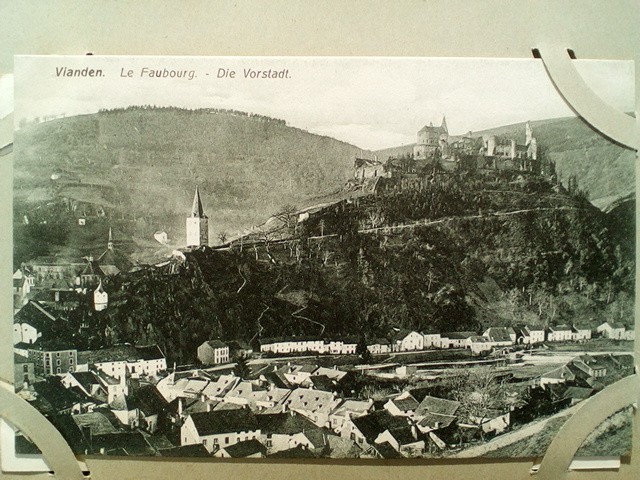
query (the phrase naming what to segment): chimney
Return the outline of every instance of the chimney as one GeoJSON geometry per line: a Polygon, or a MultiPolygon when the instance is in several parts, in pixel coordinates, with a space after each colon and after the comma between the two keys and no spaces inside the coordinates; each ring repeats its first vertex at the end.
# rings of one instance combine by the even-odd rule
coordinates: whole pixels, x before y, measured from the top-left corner
{"type": "Polygon", "coordinates": [[[206,410],[207,412],[211,412],[212,411],[212,407],[211,403],[208,402],[206,406],[206,410]]]}
{"type": "Polygon", "coordinates": [[[415,425],[411,425],[411,433],[413,438],[416,439],[417,439],[417,430],[415,425]]]}
{"type": "Polygon", "coordinates": [[[178,415],[181,416],[183,411],[183,399],[184,398],[180,397],[178,399],[178,415]]]}

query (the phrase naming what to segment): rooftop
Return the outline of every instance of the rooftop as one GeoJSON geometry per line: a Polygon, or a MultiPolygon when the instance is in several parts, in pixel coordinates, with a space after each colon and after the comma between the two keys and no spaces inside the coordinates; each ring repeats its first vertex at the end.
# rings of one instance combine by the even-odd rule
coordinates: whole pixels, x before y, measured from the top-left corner
{"type": "Polygon", "coordinates": [[[193,413],[191,417],[198,432],[201,436],[208,435],[245,431],[254,431],[258,429],[258,424],[255,415],[248,410],[244,409],[235,409],[231,410],[216,410],[209,412],[193,413]]]}

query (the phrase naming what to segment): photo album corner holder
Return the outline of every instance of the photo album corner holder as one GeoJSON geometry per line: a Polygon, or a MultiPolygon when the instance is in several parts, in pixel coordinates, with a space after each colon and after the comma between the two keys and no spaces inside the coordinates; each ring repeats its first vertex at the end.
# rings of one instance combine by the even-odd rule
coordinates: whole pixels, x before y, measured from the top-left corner
{"type": "MultiPolygon", "coordinates": [[[[298,83],[294,75],[314,69],[322,72],[330,58],[295,69],[296,60],[272,59],[235,58],[218,68],[166,56],[147,67],[144,60],[113,57],[83,68],[80,57],[45,58],[51,83],[67,76],[95,96],[85,81],[118,72],[121,82],[137,77],[132,89],[144,98],[145,83],[203,81],[203,76],[217,82],[199,87],[208,109],[176,95],[176,107],[153,101],[100,106],[99,112],[37,112],[37,99],[20,99],[20,77],[16,74],[16,143],[13,162],[29,161],[51,145],[42,140],[47,123],[64,119],[65,149],[46,183],[33,180],[32,192],[17,205],[42,204],[52,188],[72,215],[80,238],[97,254],[85,256],[68,292],[59,286],[67,273],[55,261],[24,267],[14,273],[14,292],[42,288],[38,297],[27,294],[14,319],[15,358],[24,379],[24,389],[16,379],[17,394],[0,388],[2,422],[2,461],[5,471],[53,471],[62,478],[85,478],[88,469],[73,454],[154,455],[235,458],[419,458],[519,457],[518,441],[506,442],[503,450],[486,446],[511,433],[511,415],[485,399],[490,395],[507,400],[512,393],[499,372],[509,371],[509,358],[532,354],[538,329],[543,343],[573,341],[589,351],[592,332],[608,345],[634,339],[634,322],[607,321],[586,328],[549,321],[543,327],[521,324],[459,328],[440,322],[410,330],[402,305],[384,301],[369,309],[364,301],[355,315],[367,315],[359,331],[344,333],[321,313],[328,306],[313,279],[299,285],[305,261],[314,262],[308,271],[335,270],[320,281],[342,283],[341,261],[349,255],[350,235],[371,234],[377,258],[366,259],[367,242],[360,240],[358,266],[367,265],[353,291],[365,296],[377,279],[396,282],[384,273],[403,261],[394,240],[426,242],[411,255],[428,255],[445,233],[428,230],[431,224],[447,223],[452,214],[419,204],[427,212],[405,233],[408,215],[390,201],[378,208],[372,195],[416,198],[414,188],[444,202],[460,180],[474,179],[483,205],[467,217],[510,218],[517,211],[502,211],[489,190],[538,188],[537,179],[553,170],[555,194],[579,195],[576,178],[570,176],[564,188],[554,172],[564,153],[543,159],[550,146],[535,138],[538,122],[527,122],[524,132],[505,127],[489,133],[449,135],[447,120],[421,128],[412,147],[345,149],[353,160],[354,175],[340,191],[323,196],[290,172],[297,167],[311,173],[309,165],[286,164],[291,153],[282,143],[300,144],[315,156],[340,147],[326,142],[365,142],[377,134],[406,145],[401,135],[376,125],[331,124],[325,117],[315,121],[300,103],[312,88],[325,88],[337,102],[348,102],[351,86],[298,83]],[[83,302],[99,314],[117,308],[118,293],[136,284],[151,299],[159,275],[195,275],[188,283],[201,292],[211,288],[204,266],[212,254],[235,256],[218,268],[231,278],[226,296],[210,294],[220,306],[241,315],[260,297],[254,338],[220,341],[222,320],[211,329],[210,339],[196,344],[198,367],[180,370],[183,359],[174,355],[170,364],[153,323],[140,327],[127,320],[104,329],[109,344],[83,344],[84,351],[58,346],[33,351],[42,333],[55,334],[41,319],[55,321],[47,304],[69,302],[64,314],[83,328],[88,320],[80,315],[83,302]],[[145,250],[133,261],[119,253],[115,214],[127,206],[108,196],[110,180],[95,180],[105,166],[92,161],[96,147],[114,150],[109,168],[123,179],[138,183],[141,174],[166,182],[153,166],[158,150],[150,140],[160,143],[197,184],[186,219],[186,241],[173,243],[174,227],[168,219],[143,246],[133,241],[125,248],[145,250]],[[289,172],[273,190],[293,192],[282,205],[264,193],[274,216],[268,218],[266,206],[247,199],[237,178],[240,162],[255,155],[265,178],[289,172]],[[217,145],[232,164],[216,184],[198,172],[217,160],[196,151],[209,135],[241,140],[242,145],[217,145]],[[214,216],[209,198],[226,181],[235,188],[235,203],[252,211],[214,216]],[[285,82],[292,77],[292,88],[268,85],[289,109],[271,108],[250,82],[285,82]],[[213,225],[213,221],[231,228],[242,213],[253,226],[235,235],[213,225]],[[93,222],[109,226],[105,243],[85,227],[93,222]],[[255,281],[272,289],[272,304],[253,291],[255,281]],[[115,121],[94,122],[92,115],[121,115],[122,126],[115,121]],[[258,276],[277,271],[287,282],[265,282],[258,276]],[[128,343],[122,332],[138,336],[154,347],[128,343]],[[434,371],[454,358],[460,371],[434,371]],[[245,289],[247,306],[229,303],[245,289]],[[126,135],[127,149],[113,142],[109,136],[126,135]],[[119,172],[133,161],[148,169],[119,172]],[[169,260],[153,263],[148,260],[160,250],[169,260]],[[60,278],[45,278],[37,268],[58,273],[60,278]],[[189,124],[176,139],[171,137],[181,122],[189,124]],[[98,138],[95,145],[82,143],[82,135],[98,138]],[[341,242],[332,253],[323,242],[341,242]],[[148,274],[148,287],[135,282],[148,274]],[[192,111],[211,118],[187,118],[192,111]],[[365,334],[365,322],[379,322],[365,334]],[[112,275],[128,269],[130,277],[112,275]],[[292,116],[280,121],[280,110],[292,116]],[[477,385],[471,391],[460,380],[477,385]]],[[[574,356],[566,349],[567,363],[534,378],[536,394],[550,396],[543,417],[575,409],[550,441],[540,463],[531,469],[541,478],[559,478],[571,469],[619,468],[620,459],[598,451],[593,457],[573,458],[590,434],[639,399],[634,360],[613,352],[574,356]],[[610,378],[612,369],[627,372],[619,378],[610,378]]],[[[599,98],[585,83],[566,50],[542,46],[534,50],[557,91],[575,113],[611,140],[636,152],[640,141],[638,121],[599,98]]],[[[429,257],[424,264],[432,268],[419,289],[430,306],[457,288],[429,257]]],[[[189,317],[198,317],[199,300],[178,289],[170,291],[197,306],[175,314],[181,326],[173,330],[176,345],[188,344],[189,317]]],[[[38,211],[25,209],[20,218],[25,237],[45,222],[38,211]]],[[[512,289],[494,302],[491,308],[511,308],[528,320],[512,289]]],[[[372,74],[378,66],[341,59],[345,75],[372,74]]],[[[558,309],[559,298],[544,297],[538,308],[558,309]]],[[[171,209],[178,199],[157,198],[156,207],[171,209]]],[[[259,179],[243,170],[241,180],[264,188],[259,179]]],[[[30,236],[30,249],[52,253],[30,236]]],[[[412,84],[399,66],[398,85],[412,84]]],[[[368,112],[362,101],[351,120],[368,112]]],[[[150,229],[141,215],[131,223],[150,229]]],[[[585,279],[584,288],[606,296],[585,279]]],[[[319,117],[331,111],[317,104],[319,117]]],[[[406,70],[414,75],[421,66],[410,65],[406,70]]],[[[43,80],[41,95],[52,94],[43,80]]],[[[72,249],[79,243],[72,239],[64,246],[72,249]]],[[[395,67],[403,59],[387,59],[395,67]]],[[[549,208],[541,203],[530,210],[549,208]]]]}

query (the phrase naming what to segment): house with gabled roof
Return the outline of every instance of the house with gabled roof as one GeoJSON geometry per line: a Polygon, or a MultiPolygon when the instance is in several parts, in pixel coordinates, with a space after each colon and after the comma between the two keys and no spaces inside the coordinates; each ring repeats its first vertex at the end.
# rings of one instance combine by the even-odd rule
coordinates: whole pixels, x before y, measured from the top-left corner
{"type": "Polygon", "coordinates": [[[423,335],[418,332],[405,329],[400,329],[395,331],[391,339],[392,351],[397,352],[424,350],[424,340],[423,335]]]}
{"type": "Polygon", "coordinates": [[[574,324],[572,326],[572,341],[585,341],[591,339],[592,335],[591,328],[585,325],[574,324]]]}
{"type": "Polygon", "coordinates": [[[441,334],[432,330],[422,331],[423,339],[423,345],[424,349],[440,348],[441,338],[441,334]]]}
{"type": "Polygon", "coordinates": [[[329,427],[329,415],[341,401],[334,393],[304,388],[297,388],[290,393],[285,402],[286,408],[306,416],[316,425],[322,427],[329,427]]]}
{"type": "Polygon", "coordinates": [[[617,322],[607,321],[596,327],[596,332],[600,334],[602,337],[611,339],[622,340],[625,336],[625,332],[626,328],[624,324],[617,322]]]}
{"type": "Polygon", "coordinates": [[[259,414],[256,417],[261,434],[260,439],[263,444],[267,447],[269,454],[301,446],[313,451],[320,452],[326,445],[326,437],[328,432],[316,425],[307,418],[292,411],[284,413],[266,414],[259,414]]]}
{"type": "Polygon", "coordinates": [[[166,359],[164,354],[158,345],[135,346],[127,343],[97,350],[85,351],[78,353],[79,365],[84,365],[83,369],[88,369],[92,366],[102,371],[111,376],[118,378],[122,378],[129,376],[132,378],[151,377],[155,377],[161,372],[167,369],[166,359]]]}
{"type": "Polygon", "coordinates": [[[439,430],[446,430],[455,425],[460,404],[459,402],[427,395],[423,399],[420,403],[415,412],[414,417],[417,423],[417,429],[423,433],[439,430]]]}
{"type": "Polygon", "coordinates": [[[266,457],[267,451],[266,447],[261,442],[256,439],[242,441],[226,447],[222,447],[214,453],[214,457],[223,458],[262,458],[266,457]]]}
{"type": "Polygon", "coordinates": [[[409,457],[420,456],[425,450],[425,441],[419,438],[417,432],[416,427],[412,425],[408,425],[408,426],[401,428],[386,430],[377,437],[375,443],[388,443],[396,450],[404,456],[409,457]]]}
{"type": "Polygon", "coordinates": [[[560,324],[562,325],[550,326],[547,329],[547,339],[549,342],[553,342],[572,341],[573,337],[573,333],[571,327],[565,324],[560,324]]]}
{"type": "Polygon", "coordinates": [[[493,344],[489,338],[482,336],[473,335],[467,338],[465,342],[465,348],[470,349],[473,355],[479,355],[484,353],[489,352],[493,349],[493,344]]]}
{"type": "Polygon", "coordinates": [[[401,416],[412,417],[420,403],[408,392],[404,392],[390,399],[384,404],[384,408],[391,414],[395,416],[401,416]]]}
{"type": "Polygon", "coordinates": [[[541,375],[539,379],[539,384],[543,389],[547,385],[554,384],[558,384],[562,383],[573,382],[576,378],[574,373],[565,365],[553,369],[541,375]]]}
{"type": "Polygon", "coordinates": [[[373,408],[373,399],[363,400],[344,399],[329,415],[330,427],[335,432],[340,433],[346,422],[351,419],[368,414],[373,408]]]}
{"type": "Polygon", "coordinates": [[[366,449],[375,444],[382,443],[386,440],[375,441],[386,431],[402,430],[410,426],[410,421],[407,417],[401,416],[393,416],[385,409],[375,411],[363,416],[352,418],[346,422],[339,434],[344,437],[349,438],[362,448],[366,449]]]}
{"type": "Polygon", "coordinates": [[[368,342],[367,349],[372,354],[386,354],[391,352],[391,343],[388,339],[382,338],[377,338],[368,342]]]}
{"type": "Polygon", "coordinates": [[[13,332],[13,344],[21,343],[34,344],[38,339],[42,337],[43,330],[48,326],[58,321],[55,315],[47,310],[43,305],[36,301],[30,300],[14,315],[13,332]]]}
{"type": "Polygon", "coordinates": [[[516,333],[514,329],[510,327],[489,327],[483,334],[483,336],[487,337],[491,342],[494,346],[507,346],[512,345],[516,343],[516,333]]]}
{"type": "Polygon", "coordinates": [[[241,441],[259,439],[261,433],[255,415],[247,409],[234,409],[232,410],[217,410],[192,414],[187,417],[180,431],[180,439],[181,445],[187,445],[201,443],[211,452],[218,448],[225,448],[241,441]]]}
{"type": "Polygon", "coordinates": [[[465,348],[469,338],[477,336],[475,332],[467,331],[461,332],[449,332],[440,334],[442,339],[446,338],[448,342],[448,348],[465,348]]]}
{"type": "Polygon", "coordinates": [[[203,342],[197,349],[197,357],[203,365],[210,365],[228,363],[230,360],[230,350],[228,345],[219,340],[216,339],[203,342]]]}
{"type": "Polygon", "coordinates": [[[594,378],[598,378],[606,376],[607,372],[606,363],[602,361],[601,356],[593,356],[585,354],[573,359],[570,363],[590,376],[594,378]]]}

